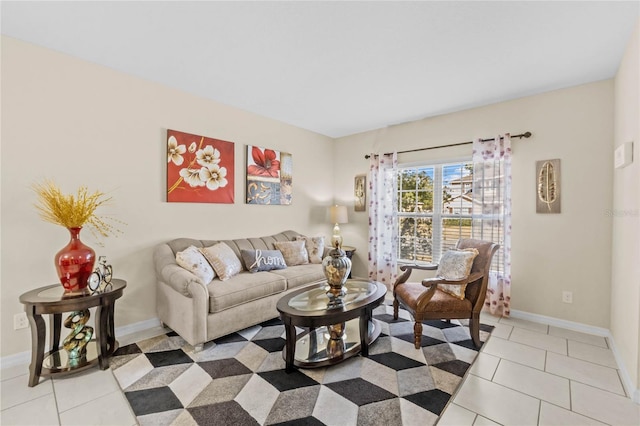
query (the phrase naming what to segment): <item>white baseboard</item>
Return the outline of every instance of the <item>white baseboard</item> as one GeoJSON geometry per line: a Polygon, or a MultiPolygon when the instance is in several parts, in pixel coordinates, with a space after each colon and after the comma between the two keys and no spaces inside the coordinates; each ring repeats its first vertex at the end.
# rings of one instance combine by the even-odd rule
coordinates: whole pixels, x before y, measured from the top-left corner
{"type": "Polygon", "coordinates": [[[161,326],[161,322],[159,318],[156,317],[151,319],[119,327],[115,328],[115,333],[118,338],[127,336],[131,334],[144,331],[153,328],[161,326]]]}
{"type": "Polygon", "coordinates": [[[581,332],[605,337],[609,337],[611,334],[609,330],[605,328],[592,326],[584,324],[552,317],[515,310],[511,310],[511,317],[522,319],[538,323],[549,325],[581,332]]]}
{"type": "MultiPolygon", "coordinates": [[[[124,338],[129,335],[140,332],[160,326],[161,322],[158,317],[147,320],[115,328],[115,334],[117,339],[124,338]]],[[[0,369],[4,369],[29,364],[31,360],[31,351],[26,351],[0,358],[0,369]]]]}
{"type": "Polygon", "coordinates": [[[616,361],[620,377],[625,390],[634,403],[640,404],[640,388],[635,387],[634,383],[625,365],[618,349],[615,343],[615,340],[609,329],[598,327],[561,319],[515,310],[511,310],[511,317],[548,325],[554,326],[571,330],[605,337],[607,339],[616,361]]]}
{"type": "Polygon", "coordinates": [[[0,358],[0,369],[10,368],[23,365],[27,365],[30,363],[31,355],[31,351],[22,352],[0,358]]]}

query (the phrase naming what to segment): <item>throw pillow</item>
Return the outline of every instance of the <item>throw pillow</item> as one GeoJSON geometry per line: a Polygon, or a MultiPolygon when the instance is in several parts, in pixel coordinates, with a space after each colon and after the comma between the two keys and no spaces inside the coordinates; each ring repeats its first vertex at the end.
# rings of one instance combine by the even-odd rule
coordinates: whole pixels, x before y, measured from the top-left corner
{"type": "Polygon", "coordinates": [[[176,253],[176,263],[183,268],[193,273],[202,283],[207,284],[215,277],[215,273],[212,268],[199,249],[194,246],[189,246],[188,248],[180,252],[176,253]]]}
{"type": "Polygon", "coordinates": [[[242,265],[239,259],[230,247],[226,244],[221,242],[212,246],[200,249],[202,253],[209,262],[220,279],[220,280],[225,281],[237,274],[242,270],[242,265]]]}
{"type": "MultiPolygon", "coordinates": [[[[458,250],[457,249],[446,251],[440,260],[436,274],[439,277],[452,281],[458,281],[467,278],[470,273],[475,258],[478,254],[478,250],[474,248],[458,250]]],[[[438,284],[438,288],[446,293],[464,300],[466,285],[458,285],[438,284]]]]}
{"type": "Polygon", "coordinates": [[[308,253],[308,258],[310,263],[317,264],[322,263],[325,245],[325,240],[324,236],[316,237],[296,236],[297,241],[301,240],[305,240],[305,247],[308,253]]]}
{"type": "Polygon", "coordinates": [[[305,247],[305,241],[288,241],[284,242],[273,242],[276,249],[281,251],[286,262],[287,266],[292,266],[304,264],[308,264],[309,262],[308,253],[305,247]]]}
{"type": "Polygon", "coordinates": [[[281,252],[277,250],[246,250],[244,249],[240,252],[249,272],[253,273],[261,271],[268,271],[272,270],[285,269],[287,266],[281,252]]]}

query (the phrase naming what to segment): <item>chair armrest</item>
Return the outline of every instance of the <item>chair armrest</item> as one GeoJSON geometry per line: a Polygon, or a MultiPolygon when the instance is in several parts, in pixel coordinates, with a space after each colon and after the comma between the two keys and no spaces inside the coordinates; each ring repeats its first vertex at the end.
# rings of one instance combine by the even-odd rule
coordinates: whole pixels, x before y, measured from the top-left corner
{"type": "Polygon", "coordinates": [[[411,272],[415,269],[422,270],[436,270],[438,266],[436,265],[431,265],[427,264],[423,265],[413,264],[403,264],[399,269],[404,272],[399,275],[394,284],[394,289],[398,285],[402,284],[406,282],[410,276],[411,272]]]}
{"type": "Polygon", "coordinates": [[[468,277],[461,280],[448,280],[441,277],[436,277],[432,278],[422,279],[422,285],[426,287],[430,287],[434,285],[440,284],[455,285],[463,285],[469,282],[468,277]]]}
{"type": "Polygon", "coordinates": [[[455,285],[463,285],[474,282],[483,277],[483,273],[479,272],[474,272],[465,278],[458,280],[448,280],[441,277],[437,277],[425,279],[422,280],[422,285],[426,287],[430,287],[434,285],[440,284],[455,285]]]}
{"type": "Polygon", "coordinates": [[[403,271],[414,269],[423,270],[437,270],[438,266],[437,264],[427,264],[423,265],[415,264],[405,264],[399,267],[399,269],[403,271]]]}

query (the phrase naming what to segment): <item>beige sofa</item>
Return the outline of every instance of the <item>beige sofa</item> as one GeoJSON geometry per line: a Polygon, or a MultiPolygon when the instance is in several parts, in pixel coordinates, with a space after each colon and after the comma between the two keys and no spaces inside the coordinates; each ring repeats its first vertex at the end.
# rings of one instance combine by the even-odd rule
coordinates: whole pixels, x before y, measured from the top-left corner
{"type": "Polygon", "coordinates": [[[294,231],[284,232],[266,237],[229,240],[222,241],[229,246],[240,260],[243,270],[238,274],[225,281],[215,278],[210,283],[204,283],[191,272],[181,267],[176,260],[176,254],[192,245],[199,248],[209,247],[221,241],[215,240],[199,240],[187,238],[175,239],[159,245],[155,248],[153,257],[157,279],[157,313],[161,321],[176,332],[197,350],[202,350],[204,343],[250,326],[278,317],[276,306],[277,301],[288,292],[306,285],[316,284],[326,281],[320,264],[313,263],[294,266],[272,271],[251,273],[244,262],[240,250],[273,250],[275,241],[294,241],[300,234],[294,231]]]}

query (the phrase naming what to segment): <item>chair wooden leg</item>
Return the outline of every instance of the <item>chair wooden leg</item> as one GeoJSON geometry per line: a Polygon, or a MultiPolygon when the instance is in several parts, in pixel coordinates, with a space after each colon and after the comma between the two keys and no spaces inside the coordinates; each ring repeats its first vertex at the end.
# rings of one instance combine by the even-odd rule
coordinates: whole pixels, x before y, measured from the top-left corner
{"type": "Polygon", "coordinates": [[[479,349],[481,345],[481,342],[479,336],[479,327],[480,323],[479,318],[479,314],[473,314],[472,317],[469,322],[469,327],[472,340],[475,347],[479,349]]]}
{"type": "Polygon", "coordinates": [[[397,299],[395,298],[394,297],[393,306],[393,319],[396,320],[398,319],[399,303],[397,299]]]}
{"type": "Polygon", "coordinates": [[[416,349],[420,349],[421,345],[421,338],[422,332],[423,326],[422,328],[422,323],[418,321],[416,321],[414,325],[414,341],[415,347],[416,349]]]}

